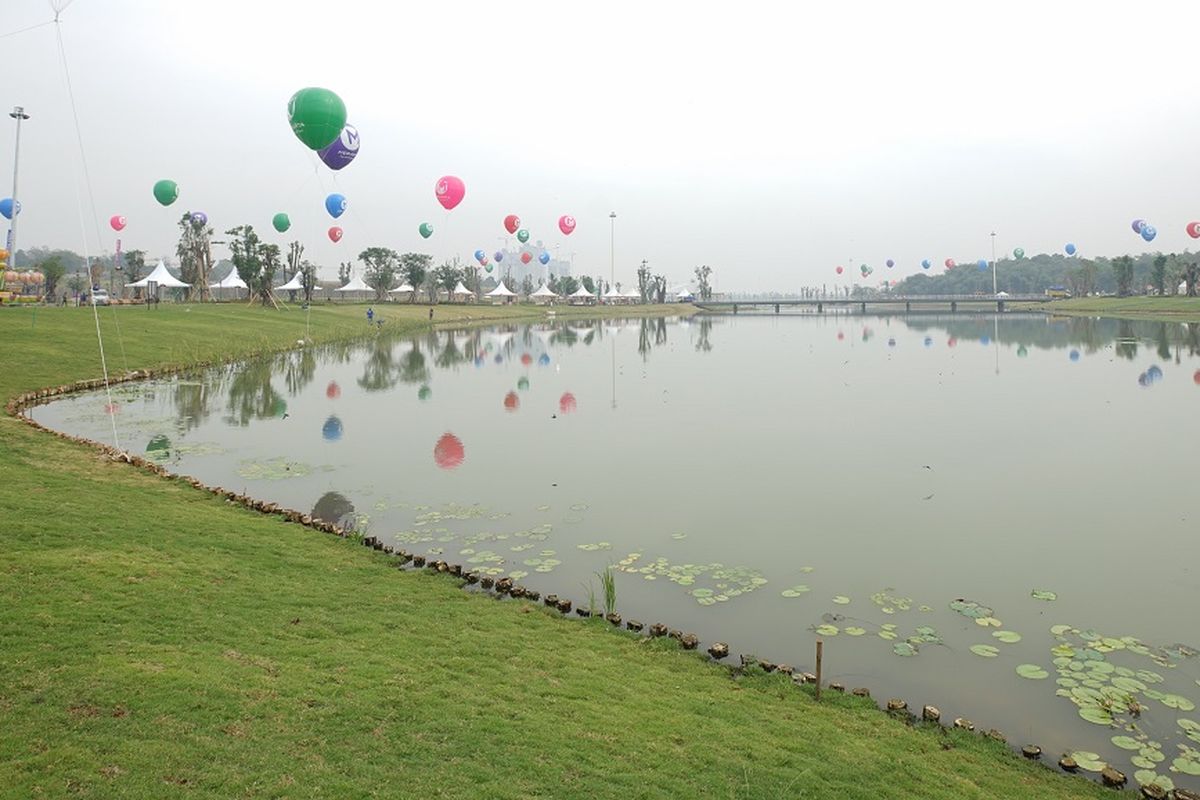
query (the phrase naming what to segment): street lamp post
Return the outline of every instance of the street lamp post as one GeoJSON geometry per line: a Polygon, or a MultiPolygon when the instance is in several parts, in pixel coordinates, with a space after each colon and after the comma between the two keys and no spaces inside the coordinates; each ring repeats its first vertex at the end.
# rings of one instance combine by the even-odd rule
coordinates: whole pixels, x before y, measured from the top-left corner
{"type": "Polygon", "coordinates": [[[615,226],[616,212],[612,211],[609,216],[610,220],[610,283],[615,283],[615,226]]]}
{"type": "Polygon", "coordinates": [[[30,118],[22,106],[15,106],[9,117],[16,119],[16,134],[13,179],[13,186],[11,198],[13,204],[11,222],[6,244],[6,248],[12,255],[13,267],[16,268],[16,241],[18,210],[18,176],[21,122],[30,118]]]}
{"type": "Polygon", "coordinates": [[[993,296],[998,295],[997,282],[997,268],[995,244],[996,233],[994,231],[991,233],[992,257],[993,289],[993,296]]]}

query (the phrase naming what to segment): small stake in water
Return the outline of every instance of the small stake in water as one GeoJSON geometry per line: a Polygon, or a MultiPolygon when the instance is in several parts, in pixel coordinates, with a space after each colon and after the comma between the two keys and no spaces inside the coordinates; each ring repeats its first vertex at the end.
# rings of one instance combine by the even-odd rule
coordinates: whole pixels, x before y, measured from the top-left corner
{"type": "Polygon", "coordinates": [[[815,689],[815,699],[819,702],[821,694],[822,676],[823,641],[818,639],[816,643],[816,657],[815,672],[816,676],[815,689]]]}

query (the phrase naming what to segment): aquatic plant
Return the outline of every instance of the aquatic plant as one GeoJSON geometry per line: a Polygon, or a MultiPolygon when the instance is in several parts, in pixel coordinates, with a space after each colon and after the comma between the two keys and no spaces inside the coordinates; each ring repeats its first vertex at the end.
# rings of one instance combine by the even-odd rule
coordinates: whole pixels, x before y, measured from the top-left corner
{"type": "Polygon", "coordinates": [[[607,567],[601,572],[597,572],[596,574],[600,581],[604,596],[604,604],[606,616],[615,613],[616,605],[616,595],[615,576],[612,567],[607,567]]]}

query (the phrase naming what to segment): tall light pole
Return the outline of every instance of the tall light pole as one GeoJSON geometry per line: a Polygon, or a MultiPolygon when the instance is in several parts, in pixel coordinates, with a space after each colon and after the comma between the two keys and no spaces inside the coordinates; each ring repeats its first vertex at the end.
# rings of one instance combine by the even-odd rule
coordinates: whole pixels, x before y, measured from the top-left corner
{"type": "Polygon", "coordinates": [[[16,136],[12,193],[11,197],[13,205],[11,222],[6,244],[6,248],[12,255],[13,267],[16,268],[16,238],[18,211],[18,179],[19,157],[21,122],[30,118],[22,106],[15,106],[9,117],[16,119],[16,136]]]}
{"type": "Polygon", "coordinates": [[[610,222],[610,283],[615,283],[615,224],[616,214],[614,210],[609,214],[610,222]]]}
{"type": "Polygon", "coordinates": [[[993,287],[993,296],[996,296],[998,292],[997,287],[997,268],[995,244],[996,233],[994,231],[991,233],[992,257],[993,287]]]}

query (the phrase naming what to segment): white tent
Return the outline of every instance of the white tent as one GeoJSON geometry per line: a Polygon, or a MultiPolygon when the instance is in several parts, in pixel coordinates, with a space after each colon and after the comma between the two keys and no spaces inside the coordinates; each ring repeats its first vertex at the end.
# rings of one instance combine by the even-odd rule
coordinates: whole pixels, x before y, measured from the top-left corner
{"type": "Polygon", "coordinates": [[[154,270],[144,278],[136,282],[126,284],[127,288],[146,288],[150,282],[155,282],[159,288],[189,288],[190,284],[185,283],[172,276],[161,258],[154,270]]]}
{"type": "Polygon", "coordinates": [[[334,291],[344,293],[357,292],[370,293],[374,293],[374,289],[366,284],[360,276],[354,276],[344,286],[336,288],[334,291]]]}
{"type": "Polygon", "coordinates": [[[623,293],[623,297],[633,302],[641,302],[641,294],[639,290],[635,288],[632,288],[623,293]]]}
{"type": "Polygon", "coordinates": [[[573,304],[577,301],[590,302],[595,301],[595,296],[584,288],[581,284],[576,291],[568,296],[568,298],[573,304]]]}
{"type": "Polygon", "coordinates": [[[302,291],[304,287],[301,277],[301,272],[297,271],[291,280],[281,286],[277,287],[276,291],[302,291]]]}
{"type": "Polygon", "coordinates": [[[539,289],[531,294],[530,297],[536,303],[544,303],[559,299],[558,295],[543,284],[539,289]]]}
{"type": "Polygon", "coordinates": [[[452,297],[469,297],[474,295],[474,293],[466,287],[461,280],[459,280],[451,293],[452,297]]]}
{"type": "Polygon", "coordinates": [[[407,283],[402,284],[389,290],[389,293],[396,294],[415,292],[414,287],[407,283]]]}
{"type": "Polygon", "coordinates": [[[611,303],[617,302],[624,299],[624,295],[617,289],[615,285],[611,285],[609,289],[603,296],[604,300],[611,303]]]}
{"type": "Polygon", "coordinates": [[[232,268],[227,276],[219,282],[209,285],[209,289],[248,289],[247,285],[239,276],[236,268],[232,268]]]}
{"type": "Polygon", "coordinates": [[[503,281],[500,281],[492,291],[488,292],[486,296],[492,298],[498,298],[506,302],[510,301],[513,298],[517,296],[507,288],[503,281]]]}
{"type": "Polygon", "coordinates": [[[676,298],[679,302],[694,300],[694,293],[689,289],[685,287],[678,292],[676,298]]]}

